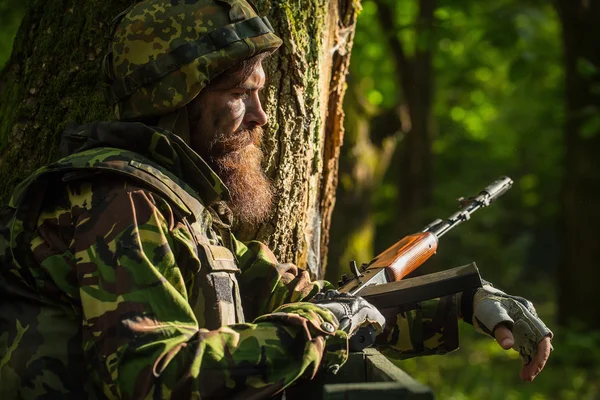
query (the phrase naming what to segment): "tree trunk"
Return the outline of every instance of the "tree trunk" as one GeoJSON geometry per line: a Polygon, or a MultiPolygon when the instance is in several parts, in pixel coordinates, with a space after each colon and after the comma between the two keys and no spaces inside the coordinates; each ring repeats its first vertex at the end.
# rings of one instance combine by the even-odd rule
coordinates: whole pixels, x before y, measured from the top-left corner
{"type": "Polygon", "coordinates": [[[600,329],[600,309],[592,300],[597,294],[597,284],[600,280],[600,270],[597,265],[600,258],[600,244],[596,228],[600,223],[600,175],[600,98],[598,90],[600,86],[600,49],[596,39],[600,34],[600,3],[587,0],[558,0],[558,8],[563,27],[563,37],[566,78],[566,115],[564,128],[566,155],[565,164],[566,168],[563,185],[562,219],[565,244],[565,252],[560,264],[558,277],[559,299],[558,310],[559,322],[564,325],[574,322],[587,329],[600,329]]]}
{"type": "MultiPolygon", "coordinates": [[[[258,238],[268,243],[283,261],[296,263],[302,267],[308,267],[315,277],[321,275],[326,251],[330,218],[335,198],[339,149],[343,138],[341,105],[344,93],[344,80],[351,50],[358,0],[305,0],[301,1],[263,0],[254,2],[269,18],[277,33],[284,41],[282,48],[267,60],[265,66],[268,78],[263,105],[270,117],[265,137],[265,167],[279,194],[271,221],[257,227],[242,227],[238,234],[245,239],[258,238]]],[[[38,167],[56,159],[59,136],[69,121],[84,123],[111,117],[111,112],[104,102],[98,70],[100,61],[108,46],[109,22],[133,0],[86,1],[84,6],[73,0],[31,0],[14,45],[12,56],[0,76],[0,197],[4,202],[16,184],[38,167]]]]}
{"type": "Polygon", "coordinates": [[[257,2],[259,9],[269,10],[269,16],[277,33],[283,37],[284,44],[278,54],[268,61],[267,113],[272,116],[266,136],[266,171],[274,180],[278,197],[272,219],[256,229],[245,227],[238,235],[244,239],[258,238],[276,250],[280,259],[309,269],[313,276],[323,277],[328,244],[331,215],[335,201],[339,152],[343,137],[343,112],[341,107],[345,90],[345,80],[354,33],[358,1],[352,0],[268,1],[257,2]]]}

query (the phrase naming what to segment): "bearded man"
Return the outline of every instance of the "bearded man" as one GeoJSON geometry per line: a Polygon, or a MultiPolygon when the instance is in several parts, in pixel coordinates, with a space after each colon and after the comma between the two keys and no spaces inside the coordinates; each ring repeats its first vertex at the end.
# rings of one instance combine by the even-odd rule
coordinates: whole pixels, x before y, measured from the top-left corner
{"type": "MultiPolygon", "coordinates": [[[[0,379],[2,399],[21,398],[269,398],[299,379],[314,377],[319,370],[336,371],[347,359],[349,338],[360,326],[371,325],[379,332],[386,321],[379,312],[360,297],[337,294],[327,281],[311,281],[307,273],[290,264],[279,264],[269,249],[260,242],[240,243],[230,232],[233,219],[257,223],[269,213],[273,192],[260,166],[262,127],[268,122],[258,96],[266,80],[261,61],[282,44],[265,18],[260,18],[246,0],[208,0],[186,1],[145,0],[120,14],[111,47],[104,61],[109,100],[114,104],[117,120],[67,129],[60,144],[65,157],[33,174],[20,185],[0,215],[0,285],[3,302],[0,307],[1,348],[0,379]]],[[[461,317],[497,339],[504,348],[514,346],[530,361],[521,374],[529,381],[543,368],[549,353],[551,333],[539,319],[528,301],[488,288],[435,300],[426,305],[388,345],[404,356],[445,353],[456,348],[456,318],[461,317]],[[510,328],[514,325],[527,334],[513,338],[510,328]],[[412,347],[398,346],[394,343],[412,343],[412,347]]]]}

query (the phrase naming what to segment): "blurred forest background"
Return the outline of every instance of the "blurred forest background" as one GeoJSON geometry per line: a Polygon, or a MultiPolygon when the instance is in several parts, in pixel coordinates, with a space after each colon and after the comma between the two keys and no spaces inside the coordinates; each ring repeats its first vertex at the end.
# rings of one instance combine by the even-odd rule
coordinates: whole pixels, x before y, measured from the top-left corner
{"type": "MultiPolygon", "coordinates": [[[[535,303],[541,316],[555,333],[554,350],[545,371],[530,385],[519,381],[520,362],[516,351],[503,352],[492,340],[476,334],[470,325],[461,326],[461,349],[449,355],[406,360],[399,365],[418,380],[432,387],[439,399],[600,399],[600,314],[595,289],[600,282],[599,243],[594,223],[600,223],[599,211],[592,206],[600,204],[600,98],[600,9],[594,0],[498,0],[490,2],[470,0],[363,0],[356,33],[345,102],[346,131],[340,164],[340,178],[332,226],[327,275],[333,282],[346,271],[349,260],[365,262],[408,233],[419,230],[436,218],[447,217],[457,209],[457,198],[474,195],[490,182],[505,174],[513,178],[516,185],[492,207],[479,211],[472,220],[443,237],[437,255],[422,270],[430,272],[476,261],[484,277],[511,294],[523,295],[535,303]]],[[[8,58],[27,1],[4,0],[0,2],[0,69],[8,58]]]]}
{"type": "Polygon", "coordinates": [[[591,224],[599,218],[592,206],[600,204],[600,165],[600,126],[598,73],[600,48],[597,42],[600,25],[600,5],[584,1],[495,0],[490,2],[469,0],[363,0],[352,55],[345,105],[346,115],[336,207],[333,215],[327,277],[335,282],[351,260],[366,262],[405,235],[418,230],[435,219],[449,216],[458,206],[456,198],[472,196],[496,178],[508,174],[516,183],[499,201],[441,239],[438,254],[421,268],[429,272],[476,261],[483,277],[511,294],[523,295],[535,303],[540,314],[555,333],[555,349],[545,370],[531,385],[518,381],[519,360],[515,351],[504,352],[490,339],[479,337],[467,323],[461,327],[461,349],[453,354],[407,360],[399,365],[422,382],[433,387],[440,399],[600,399],[600,316],[594,294],[599,280],[597,252],[600,242],[591,224]]]}

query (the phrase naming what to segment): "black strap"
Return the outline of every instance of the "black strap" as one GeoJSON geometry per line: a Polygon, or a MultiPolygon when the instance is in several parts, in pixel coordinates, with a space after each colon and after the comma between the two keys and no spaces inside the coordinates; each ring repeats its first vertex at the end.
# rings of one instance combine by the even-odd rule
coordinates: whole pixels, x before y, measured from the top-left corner
{"type": "Polygon", "coordinates": [[[272,28],[266,17],[255,17],[244,21],[219,28],[204,35],[194,42],[189,42],[178,47],[169,53],[164,54],[134,70],[131,74],[115,80],[110,87],[106,88],[106,97],[111,104],[115,104],[130,95],[144,85],[159,79],[200,57],[218,50],[238,41],[272,32],[272,28]]]}

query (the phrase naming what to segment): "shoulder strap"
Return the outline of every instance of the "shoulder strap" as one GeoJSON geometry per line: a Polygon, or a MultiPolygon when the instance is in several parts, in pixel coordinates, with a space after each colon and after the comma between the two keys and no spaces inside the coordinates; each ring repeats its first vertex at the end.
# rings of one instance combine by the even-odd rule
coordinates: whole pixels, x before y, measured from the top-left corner
{"type": "Polygon", "coordinates": [[[78,178],[82,173],[109,172],[124,175],[153,190],[167,198],[176,208],[180,215],[198,222],[206,220],[209,213],[198,195],[190,186],[161,166],[137,153],[126,151],[120,149],[103,147],[105,148],[97,148],[74,154],[38,170],[19,185],[11,198],[10,203],[12,207],[19,208],[27,204],[23,201],[31,189],[46,181],[50,174],[55,175],[62,175],[62,180],[67,181],[78,178]]]}
{"type": "Polygon", "coordinates": [[[21,277],[35,287],[34,279],[21,267],[32,264],[31,254],[28,250],[47,187],[58,179],[65,181],[76,179],[85,173],[106,172],[124,175],[165,197],[174,208],[175,212],[193,229],[194,235],[198,235],[205,231],[212,222],[212,217],[198,195],[190,186],[161,166],[137,153],[114,148],[97,148],[71,155],[47,166],[41,168],[28,177],[15,188],[8,204],[0,214],[0,240],[0,247],[6,247],[0,253],[0,262],[6,263],[11,272],[21,277]]]}

